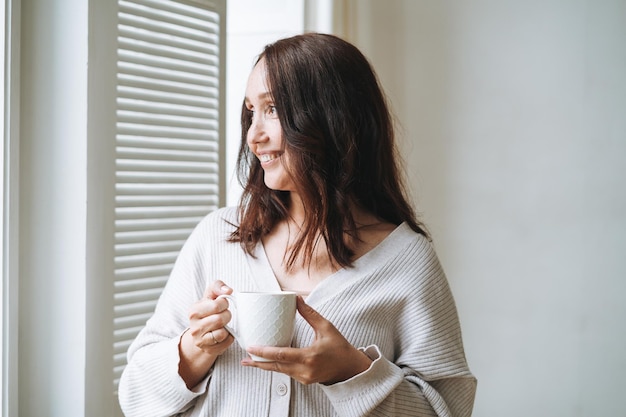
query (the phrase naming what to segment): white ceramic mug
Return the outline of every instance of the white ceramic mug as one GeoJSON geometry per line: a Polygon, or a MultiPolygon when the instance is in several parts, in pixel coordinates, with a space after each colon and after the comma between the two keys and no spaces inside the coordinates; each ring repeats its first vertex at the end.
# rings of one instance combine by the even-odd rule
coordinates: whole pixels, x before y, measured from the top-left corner
{"type": "MultiPolygon", "coordinates": [[[[290,346],[294,330],[296,306],[296,292],[278,291],[280,292],[237,292],[230,295],[219,296],[227,299],[232,316],[231,322],[225,327],[233,335],[244,350],[249,346],[290,346]]],[[[250,355],[253,360],[266,362],[271,361],[254,355],[250,355]]]]}

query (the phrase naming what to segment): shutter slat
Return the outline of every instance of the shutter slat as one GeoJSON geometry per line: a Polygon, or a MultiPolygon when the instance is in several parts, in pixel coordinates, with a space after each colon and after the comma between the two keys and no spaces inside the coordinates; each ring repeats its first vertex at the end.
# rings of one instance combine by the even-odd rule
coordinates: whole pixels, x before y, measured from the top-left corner
{"type": "Polygon", "coordinates": [[[217,76],[219,72],[217,61],[202,64],[189,61],[180,60],[175,57],[155,56],[145,54],[132,50],[120,49],[118,52],[118,58],[123,62],[129,62],[142,65],[158,67],[165,67],[175,71],[206,76],[217,76]]]}
{"type": "Polygon", "coordinates": [[[165,198],[156,196],[143,196],[142,198],[130,196],[126,198],[122,197],[115,198],[117,205],[121,207],[134,207],[157,206],[161,206],[163,207],[171,205],[173,200],[182,205],[207,205],[211,206],[211,210],[215,209],[218,203],[217,197],[209,196],[177,196],[171,200],[166,200],[165,198]]]}
{"type": "Polygon", "coordinates": [[[153,19],[146,19],[133,13],[133,10],[121,6],[118,18],[120,26],[130,26],[143,29],[143,30],[159,34],[167,34],[199,42],[204,42],[208,44],[217,44],[218,38],[215,34],[217,26],[207,22],[206,27],[196,30],[187,28],[174,24],[163,23],[153,19]]]}
{"type": "MultiPolygon", "coordinates": [[[[120,74],[118,81],[120,97],[136,97],[137,90],[146,90],[151,93],[159,92],[165,94],[175,94],[179,96],[184,96],[191,100],[196,98],[197,107],[211,108],[215,108],[217,104],[215,86],[210,77],[203,80],[189,77],[188,82],[151,78],[127,74],[120,74]]],[[[168,98],[166,96],[161,98],[168,98]]]]}
{"type": "Polygon", "coordinates": [[[133,340],[137,335],[143,326],[139,326],[131,327],[114,331],[114,342],[120,342],[128,340],[133,340]]]}
{"type": "Polygon", "coordinates": [[[215,180],[214,175],[209,174],[195,173],[191,174],[187,173],[165,172],[122,171],[117,173],[116,177],[117,183],[167,183],[171,184],[180,183],[204,183],[215,180]]]}
{"type": "Polygon", "coordinates": [[[200,218],[164,218],[160,219],[143,219],[119,220],[115,222],[115,231],[139,231],[144,230],[167,229],[178,229],[184,227],[190,229],[194,227],[199,222],[200,218]]]}
{"type": "Polygon", "coordinates": [[[115,267],[120,269],[137,267],[155,265],[155,266],[164,265],[171,265],[175,262],[178,251],[173,252],[141,254],[122,256],[115,256],[115,267]]]}
{"type": "Polygon", "coordinates": [[[124,340],[124,341],[114,343],[114,358],[121,356],[123,357],[124,362],[125,364],[126,355],[128,348],[132,342],[132,341],[128,340],[124,340]]]}
{"type": "MultiPolygon", "coordinates": [[[[156,303],[156,301],[161,292],[161,287],[156,289],[152,289],[134,292],[126,293],[116,293],[115,298],[116,304],[128,304],[141,302],[145,302],[156,303]]],[[[116,318],[117,321],[121,318],[116,318]]]]}
{"type": "MultiPolygon", "coordinates": [[[[149,279],[122,281],[115,283],[115,288],[116,292],[121,292],[136,291],[148,288],[161,288],[166,284],[167,277],[153,277],[149,279]]],[[[125,309],[125,312],[132,314],[136,314],[138,311],[130,310],[125,306],[120,306],[120,309],[125,309]]]]}
{"type": "Polygon", "coordinates": [[[177,36],[149,31],[143,28],[136,27],[131,25],[137,20],[128,17],[123,20],[131,23],[130,25],[120,24],[118,28],[119,39],[140,41],[148,44],[166,46],[174,49],[190,51],[201,54],[208,55],[217,55],[217,45],[211,42],[211,36],[206,37],[207,42],[201,42],[187,37],[177,36]]]}
{"type": "MultiPolygon", "coordinates": [[[[127,364],[126,363],[126,355],[125,351],[121,351],[123,352],[115,352],[114,357],[114,367],[122,367],[122,371],[123,369],[123,365],[127,364]]],[[[129,347],[125,347],[126,351],[129,347]]],[[[120,375],[121,377],[121,373],[120,371],[120,375]]]]}
{"type": "Polygon", "coordinates": [[[116,220],[139,219],[152,219],[175,218],[191,217],[201,219],[208,212],[209,206],[177,206],[175,207],[155,207],[139,208],[135,207],[125,208],[120,208],[116,214],[116,220]]]}
{"type": "Polygon", "coordinates": [[[189,234],[187,229],[168,229],[164,230],[155,230],[135,232],[131,231],[127,232],[115,232],[116,244],[127,244],[143,242],[151,242],[164,241],[164,242],[176,240],[183,240],[187,238],[189,234]]]}
{"type": "Polygon", "coordinates": [[[202,152],[191,150],[173,150],[171,149],[165,150],[146,148],[130,147],[118,146],[116,149],[117,157],[127,159],[150,160],[159,160],[166,161],[170,160],[181,161],[205,161],[213,159],[215,156],[215,152],[202,152]]]}
{"type": "MultiPolygon", "coordinates": [[[[132,3],[136,6],[141,5],[145,7],[149,7],[155,10],[160,10],[173,13],[182,16],[199,19],[204,24],[217,24],[219,17],[218,13],[211,8],[215,5],[215,1],[204,1],[206,7],[201,7],[201,5],[194,6],[183,3],[170,1],[168,2],[164,2],[160,0],[133,0],[132,3]]],[[[126,0],[120,0],[120,4],[124,6],[129,6],[129,2],[126,0]]]]}
{"type": "Polygon", "coordinates": [[[114,326],[114,330],[119,330],[131,327],[143,326],[150,317],[154,308],[155,303],[151,303],[151,305],[148,312],[144,314],[140,315],[125,316],[121,319],[115,321],[114,326]]]}
{"type": "Polygon", "coordinates": [[[134,125],[137,129],[141,129],[157,127],[157,128],[164,127],[169,128],[176,127],[188,129],[195,129],[201,132],[208,132],[214,128],[216,122],[205,119],[185,117],[174,115],[158,115],[142,112],[131,112],[120,110],[117,115],[119,124],[125,124],[134,125]]]}
{"type": "Polygon", "coordinates": [[[211,123],[212,130],[203,130],[178,127],[178,128],[159,126],[161,127],[123,123],[118,122],[117,129],[120,134],[127,135],[152,136],[157,137],[175,137],[185,139],[206,140],[215,138],[215,131],[218,127],[216,122],[211,123]]]}
{"type": "Polygon", "coordinates": [[[118,123],[123,124],[135,125],[137,129],[158,127],[173,128],[184,128],[195,129],[199,131],[208,133],[215,128],[216,122],[216,110],[210,108],[204,109],[203,113],[195,116],[167,113],[156,113],[156,108],[146,108],[153,111],[143,111],[137,108],[132,110],[120,109],[117,113],[118,123]]]}
{"type": "Polygon", "coordinates": [[[139,172],[149,171],[183,173],[199,173],[212,174],[218,172],[217,160],[217,155],[212,155],[212,158],[207,158],[206,162],[179,160],[168,160],[170,161],[157,160],[121,158],[116,161],[116,168],[123,171],[141,171],[139,172]]]}
{"type": "Polygon", "coordinates": [[[196,50],[182,49],[178,46],[165,45],[161,45],[148,42],[142,40],[122,37],[118,38],[118,46],[125,51],[131,51],[142,54],[145,54],[166,59],[170,59],[175,62],[188,63],[192,65],[198,64],[201,67],[214,67],[218,65],[217,58],[206,51],[200,52],[196,50]]]}
{"type": "Polygon", "coordinates": [[[132,196],[154,196],[169,197],[181,195],[185,196],[196,195],[204,195],[213,191],[215,187],[207,184],[119,184],[116,189],[119,196],[129,195],[132,196]]]}
{"type": "Polygon", "coordinates": [[[204,10],[191,8],[187,9],[180,7],[180,3],[168,5],[171,2],[155,1],[145,1],[140,0],[128,1],[121,0],[119,3],[120,7],[120,15],[134,15],[140,17],[134,26],[138,26],[143,22],[149,23],[154,31],[154,26],[160,27],[165,26],[168,33],[174,31],[177,26],[187,34],[196,31],[202,33],[206,32],[208,28],[212,28],[217,29],[215,17],[216,13],[203,13],[204,10]]]}
{"type": "Polygon", "coordinates": [[[146,266],[122,269],[117,269],[115,272],[115,278],[119,280],[126,280],[137,279],[152,278],[158,276],[169,275],[171,269],[171,265],[159,265],[155,266],[146,266]]]}
{"type": "Polygon", "coordinates": [[[130,86],[125,86],[121,84],[117,87],[119,99],[132,99],[144,101],[148,106],[153,105],[160,105],[164,107],[180,105],[195,108],[202,110],[209,109],[216,109],[218,105],[216,98],[210,96],[204,96],[185,94],[178,92],[158,91],[130,86]]]}
{"type": "Polygon", "coordinates": [[[149,101],[126,99],[128,98],[120,98],[117,102],[117,108],[121,115],[125,112],[132,113],[142,113],[162,115],[186,117],[192,120],[197,118],[202,119],[217,119],[218,116],[216,107],[210,106],[204,108],[192,106],[182,106],[180,105],[174,106],[170,104],[149,102],[149,101]]]}
{"type": "Polygon", "coordinates": [[[117,141],[117,145],[121,146],[150,148],[176,150],[180,149],[182,150],[209,151],[217,153],[218,149],[217,143],[213,141],[202,141],[162,137],[164,138],[135,136],[130,136],[118,134],[117,141]]]}
{"type": "Polygon", "coordinates": [[[219,84],[216,76],[208,74],[202,74],[190,73],[182,71],[177,71],[170,68],[165,68],[143,65],[138,63],[120,61],[117,63],[119,82],[123,86],[129,79],[136,78],[144,78],[154,81],[158,81],[183,84],[190,88],[198,86],[207,88],[214,96],[217,96],[219,84]]]}

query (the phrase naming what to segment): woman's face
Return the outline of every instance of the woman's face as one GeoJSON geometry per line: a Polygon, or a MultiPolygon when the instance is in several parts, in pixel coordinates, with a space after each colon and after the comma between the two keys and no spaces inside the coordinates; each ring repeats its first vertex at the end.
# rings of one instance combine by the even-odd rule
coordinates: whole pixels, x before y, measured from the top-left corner
{"type": "Polygon", "coordinates": [[[264,172],[264,180],[267,187],[274,190],[289,191],[295,191],[295,187],[292,179],[284,167],[288,165],[288,158],[283,147],[282,130],[278,116],[279,110],[275,106],[267,84],[266,64],[262,58],[256,65],[249,76],[245,96],[245,103],[251,122],[247,135],[247,145],[259,160],[264,172]]]}

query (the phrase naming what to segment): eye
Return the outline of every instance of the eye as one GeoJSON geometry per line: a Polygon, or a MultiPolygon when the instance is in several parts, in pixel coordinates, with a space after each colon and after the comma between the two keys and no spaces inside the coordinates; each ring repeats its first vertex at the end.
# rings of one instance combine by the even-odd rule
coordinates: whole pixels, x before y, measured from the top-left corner
{"type": "Polygon", "coordinates": [[[273,105],[269,105],[271,106],[268,106],[266,111],[268,118],[277,118],[278,116],[277,110],[275,106],[273,105]]]}

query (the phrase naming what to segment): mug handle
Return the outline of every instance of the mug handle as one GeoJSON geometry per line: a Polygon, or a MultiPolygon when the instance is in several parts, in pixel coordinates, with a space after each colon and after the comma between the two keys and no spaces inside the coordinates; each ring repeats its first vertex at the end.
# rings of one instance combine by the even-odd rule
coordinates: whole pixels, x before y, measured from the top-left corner
{"type": "MultiPolygon", "coordinates": [[[[227,299],[227,300],[229,304],[229,308],[233,307],[236,311],[237,310],[236,301],[235,297],[231,295],[225,294],[217,296],[217,299],[223,298],[227,299]]],[[[236,338],[234,339],[240,340],[240,338],[237,334],[233,327],[227,324],[223,327],[236,338]]]]}

